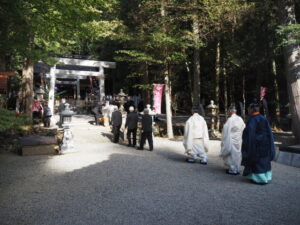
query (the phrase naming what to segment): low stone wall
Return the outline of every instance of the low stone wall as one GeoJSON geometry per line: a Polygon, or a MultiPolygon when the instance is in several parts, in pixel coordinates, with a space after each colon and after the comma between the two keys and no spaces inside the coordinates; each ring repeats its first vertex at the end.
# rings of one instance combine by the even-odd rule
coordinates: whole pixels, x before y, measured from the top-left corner
{"type": "Polygon", "coordinates": [[[294,145],[290,146],[283,146],[279,147],[279,151],[275,160],[276,162],[287,165],[296,167],[300,167],[300,145],[294,145]]]}
{"type": "Polygon", "coordinates": [[[32,136],[28,137],[25,137],[21,138],[22,154],[22,156],[41,155],[56,154],[57,146],[57,140],[55,136],[32,136]]]}
{"type": "MultiPolygon", "coordinates": [[[[175,136],[183,136],[184,134],[184,127],[186,122],[190,116],[174,116],[173,119],[173,131],[175,136]]],[[[159,136],[163,137],[166,136],[167,132],[167,128],[166,119],[163,117],[158,117],[155,121],[154,130],[154,132],[153,130],[155,136],[159,136]]],[[[226,122],[226,118],[224,114],[220,114],[218,119],[219,121],[219,132],[221,132],[224,124],[226,122]]],[[[207,123],[209,130],[211,127],[211,117],[207,116],[206,115],[205,119],[207,123]]]]}

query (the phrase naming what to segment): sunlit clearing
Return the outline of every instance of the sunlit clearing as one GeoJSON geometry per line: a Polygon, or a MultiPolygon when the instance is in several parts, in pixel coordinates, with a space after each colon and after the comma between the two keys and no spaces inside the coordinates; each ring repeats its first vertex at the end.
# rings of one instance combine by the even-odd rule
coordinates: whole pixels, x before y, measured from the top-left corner
{"type": "Polygon", "coordinates": [[[68,153],[70,154],[56,156],[49,159],[46,164],[47,169],[50,169],[51,172],[55,172],[60,173],[70,172],[99,163],[109,160],[110,154],[92,154],[72,153],[68,153]]]}

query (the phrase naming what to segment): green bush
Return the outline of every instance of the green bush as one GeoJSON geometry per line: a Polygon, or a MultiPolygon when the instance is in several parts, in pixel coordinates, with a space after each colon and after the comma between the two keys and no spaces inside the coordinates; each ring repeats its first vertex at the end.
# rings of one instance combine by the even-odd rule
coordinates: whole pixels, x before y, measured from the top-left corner
{"type": "Polygon", "coordinates": [[[31,119],[24,115],[19,115],[21,116],[17,117],[16,118],[15,111],[11,111],[1,108],[0,109],[0,132],[5,132],[5,131],[13,129],[18,131],[22,130],[22,127],[25,126],[30,125],[32,124],[31,119]]]}

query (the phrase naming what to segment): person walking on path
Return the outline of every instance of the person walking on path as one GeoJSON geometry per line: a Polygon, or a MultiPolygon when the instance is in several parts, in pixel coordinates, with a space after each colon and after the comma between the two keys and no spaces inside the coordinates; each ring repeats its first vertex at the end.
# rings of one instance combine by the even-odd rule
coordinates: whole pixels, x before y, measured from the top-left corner
{"type": "Polygon", "coordinates": [[[41,121],[42,117],[43,107],[40,101],[36,98],[35,97],[32,105],[32,111],[33,123],[35,124],[39,124],[41,121]]]}
{"type": "Polygon", "coordinates": [[[264,116],[259,113],[259,106],[256,102],[249,105],[248,112],[250,116],[243,133],[242,140],[242,165],[245,167],[243,172],[243,176],[247,176],[249,179],[255,183],[262,184],[266,184],[272,180],[271,162],[274,158],[275,152],[274,138],[268,120],[264,116]]]}
{"type": "Polygon", "coordinates": [[[138,149],[139,150],[143,150],[144,145],[147,138],[149,145],[149,150],[152,151],[153,151],[153,146],[152,129],[152,118],[149,114],[149,110],[148,109],[144,109],[144,113],[142,117],[142,130],[140,146],[138,149]]]}
{"type": "Polygon", "coordinates": [[[128,96],[127,99],[126,103],[124,104],[124,108],[127,113],[131,112],[130,111],[129,109],[132,105],[134,108],[134,101],[130,98],[132,97],[128,96]]]}
{"type": "Polygon", "coordinates": [[[44,127],[48,127],[49,128],[50,126],[52,114],[50,107],[49,107],[47,102],[45,102],[43,108],[43,119],[44,127]]]}
{"type": "Polygon", "coordinates": [[[62,127],[63,121],[63,117],[61,113],[65,110],[66,106],[65,103],[66,105],[66,100],[67,99],[63,98],[62,97],[61,102],[58,108],[58,112],[60,117],[59,126],[62,127]]]}
{"type": "Polygon", "coordinates": [[[100,110],[101,105],[100,102],[98,103],[97,104],[92,110],[93,116],[94,114],[95,121],[95,125],[99,125],[99,123],[100,113],[101,115],[100,110]]]}
{"type": "Polygon", "coordinates": [[[128,147],[135,147],[136,145],[136,135],[137,131],[138,115],[135,111],[134,113],[134,108],[135,107],[131,106],[129,108],[129,114],[127,116],[125,126],[128,130],[127,131],[128,147]],[[131,137],[132,135],[132,139],[131,137]]]}
{"type": "Polygon", "coordinates": [[[242,119],[242,118],[237,115],[236,114],[236,108],[233,106],[231,106],[228,111],[228,113],[230,117],[223,126],[221,144],[221,148],[220,157],[222,157],[227,168],[227,173],[233,175],[238,175],[239,173],[240,166],[241,160],[241,154],[242,136],[245,125],[242,119]]]}
{"type": "Polygon", "coordinates": [[[113,141],[114,143],[118,143],[119,142],[120,130],[122,123],[122,115],[120,111],[119,111],[117,106],[115,106],[114,111],[112,114],[112,120],[113,132],[114,138],[113,136],[113,141]]]}
{"type": "Polygon", "coordinates": [[[206,165],[207,163],[207,157],[206,153],[209,149],[209,139],[208,130],[206,122],[203,117],[198,114],[198,108],[193,106],[192,111],[192,115],[187,121],[184,130],[184,135],[183,144],[185,148],[185,151],[188,156],[189,157],[185,160],[190,163],[195,163],[196,159],[200,157],[200,164],[206,165]]]}

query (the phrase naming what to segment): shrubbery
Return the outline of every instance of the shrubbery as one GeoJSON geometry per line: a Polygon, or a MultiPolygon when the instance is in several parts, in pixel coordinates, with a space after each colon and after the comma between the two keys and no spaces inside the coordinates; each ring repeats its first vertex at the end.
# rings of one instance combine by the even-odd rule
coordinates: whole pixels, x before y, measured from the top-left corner
{"type": "Polygon", "coordinates": [[[23,130],[23,127],[29,125],[33,124],[32,123],[30,118],[26,117],[26,115],[21,115],[18,117],[16,117],[15,111],[11,111],[1,108],[0,109],[0,133],[5,132],[9,130],[14,130],[19,131],[23,130]]]}

